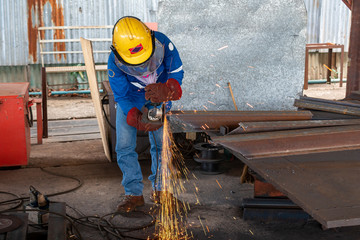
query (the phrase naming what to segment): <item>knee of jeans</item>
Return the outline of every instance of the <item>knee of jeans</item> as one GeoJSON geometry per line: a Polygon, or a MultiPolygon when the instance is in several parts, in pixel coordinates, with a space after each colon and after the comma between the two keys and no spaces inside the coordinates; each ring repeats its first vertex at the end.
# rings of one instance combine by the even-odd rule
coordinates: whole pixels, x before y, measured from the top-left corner
{"type": "Polygon", "coordinates": [[[128,151],[135,150],[136,146],[136,141],[134,142],[130,141],[130,139],[128,139],[128,141],[122,139],[122,140],[117,141],[116,145],[116,149],[117,151],[121,151],[128,150],[128,151]]]}

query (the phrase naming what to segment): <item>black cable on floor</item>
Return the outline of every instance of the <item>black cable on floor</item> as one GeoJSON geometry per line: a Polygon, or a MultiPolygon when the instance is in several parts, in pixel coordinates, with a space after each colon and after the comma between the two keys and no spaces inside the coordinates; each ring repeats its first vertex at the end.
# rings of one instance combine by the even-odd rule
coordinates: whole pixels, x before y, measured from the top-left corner
{"type": "Polygon", "coordinates": [[[5,194],[17,197],[14,199],[8,200],[0,202],[0,205],[7,205],[14,204],[13,202],[19,201],[19,203],[18,204],[14,206],[7,210],[15,209],[19,207],[23,204],[23,198],[22,198],[19,196],[13,193],[2,191],[0,191],[0,194],[5,194]]]}
{"type": "MultiPolygon", "coordinates": [[[[121,227],[115,226],[110,222],[104,218],[111,215],[111,217],[120,213],[110,213],[105,215],[101,217],[95,216],[86,216],[78,210],[67,205],[69,207],[83,217],[79,218],[73,217],[69,215],[64,216],[71,223],[71,225],[80,236],[79,240],[82,240],[80,233],[74,224],[76,223],[80,224],[84,226],[91,227],[99,230],[102,235],[104,233],[100,231],[106,231],[107,233],[120,239],[129,238],[140,240],[146,240],[146,238],[139,238],[125,235],[124,233],[143,229],[147,228],[155,224],[155,218],[151,214],[140,211],[142,213],[147,216],[151,218],[150,222],[136,227],[121,227]],[[97,219],[99,222],[90,221],[89,218],[97,219]],[[83,221],[82,219],[87,219],[87,221],[83,221]]],[[[36,211],[40,212],[53,213],[49,211],[46,210],[34,209],[19,210],[13,209],[21,206],[25,200],[29,200],[29,197],[19,197],[18,195],[8,192],[0,191],[0,194],[6,194],[11,195],[16,197],[16,198],[0,202],[0,205],[4,205],[14,203],[12,202],[21,201],[15,206],[5,210],[1,210],[0,213],[7,212],[13,212],[20,211],[24,212],[29,211],[36,211]]],[[[72,179],[78,182],[77,186],[68,190],[50,194],[46,194],[47,197],[57,196],[59,195],[68,193],[76,190],[83,185],[83,181],[77,178],[61,174],[55,173],[51,171],[40,168],[43,171],[47,173],[55,176],[67,178],[72,179]]],[[[32,223],[33,227],[40,226],[40,227],[44,224],[33,224],[32,223]]],[[[54,214],[62,216],[64,215],[58,213],[55,213],[54,214]]],[[[76,236],[76,234],[73,235],[76,236]]]]}
{"type": "Polygon", "coordinates": [[[78,185],[75,187],[68,190],[67,190],[60,192],[50,194],[46,194],[47,198],[48,197],[56,196],[68,193],[76,190],[82,186],[83,185],[83,181],[75,177],[70,176],[56,173],[52,172],[48,170],[43,169],[45,168],[39,168],[43,171],[49,174],[56,176],[65,178],[72,179],[78,182],[78,185]]]}

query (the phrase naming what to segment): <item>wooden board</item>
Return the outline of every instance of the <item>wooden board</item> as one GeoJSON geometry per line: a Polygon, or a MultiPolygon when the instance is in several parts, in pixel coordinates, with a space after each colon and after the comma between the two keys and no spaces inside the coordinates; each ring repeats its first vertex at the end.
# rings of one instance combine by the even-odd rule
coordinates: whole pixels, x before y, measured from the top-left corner
{"type": "MultiPolygon", "coordinates": [[[[48,138],[42,140],[46,143],[61,142],[78,141],[98,139],[102,139],[101,138],[99,127],[96,118],[89,119],[81,119],[63,120],[49,121],[49,131],[48,129],[49,134],[48,138]]],[[[37,142],[36,122],[34,122],[34,126],[30,129],[31,135],[31,144],[36,144],[37,142]]]]}
{"type": "Polygon", "coordinates": [[[91,41],[87,40],[81,37],[80,40],[84,57],[86,69],[87,74],[92,98],[95,110],[96,115],[98,122],[103,144],[105,154],[108,160],[111,162],[110,146],[108,140],[107,136],[108,136],[106,127],[105,120],[101,106],[101,101],[99,92],[94,60],[93,55],[93,50],[91,41]]]}

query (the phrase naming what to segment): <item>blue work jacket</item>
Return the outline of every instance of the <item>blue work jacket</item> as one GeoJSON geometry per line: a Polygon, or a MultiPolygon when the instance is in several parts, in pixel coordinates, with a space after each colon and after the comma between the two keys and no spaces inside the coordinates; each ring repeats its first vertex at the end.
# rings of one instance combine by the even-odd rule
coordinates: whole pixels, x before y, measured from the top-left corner
{"type": "MultiPolygon", "coordinates": [[[[127,74],[121,70],[116,66],[114,53],[111,51],[108,61],[108,74],[110,85],[114,95],[114,99],[120,106],[125,115],[134,107],[137,107],[140,111],[147,101],[145,98],[145,84],[133,76],[127,74]]],[[[157,70],[157,83],[165,83],[168,79],[172,78],[176,79],[181,86],[184,73],[181,60],[177,49],[167,36],[160,32],[154,31],[155,37],[164,47],[164,60],[157,70]]],[[[171,107],[171,101],[167,103],[168,111],[171,107]]]]}

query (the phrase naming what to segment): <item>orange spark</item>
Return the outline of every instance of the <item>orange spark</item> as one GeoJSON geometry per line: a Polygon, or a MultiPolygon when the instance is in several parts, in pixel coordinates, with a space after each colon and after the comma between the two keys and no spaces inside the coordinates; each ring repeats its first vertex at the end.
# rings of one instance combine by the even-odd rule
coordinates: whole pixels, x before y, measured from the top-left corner
{"type": "Polygon", "coordinates": [[[248,103],[246,103],[249,107],[254,108],[253,106],[248,103]]]}
{"type": "Polygon", "coordinates": [[[216,178],[216,181],[220,188],[222,189],[222,187],[216,178]]]}
{"type": "Polygon", "coordinates": [[[216,50],[220,51],[226,48],[228,48],[227,44],[226,46],[224,46],[216,50]]]}

